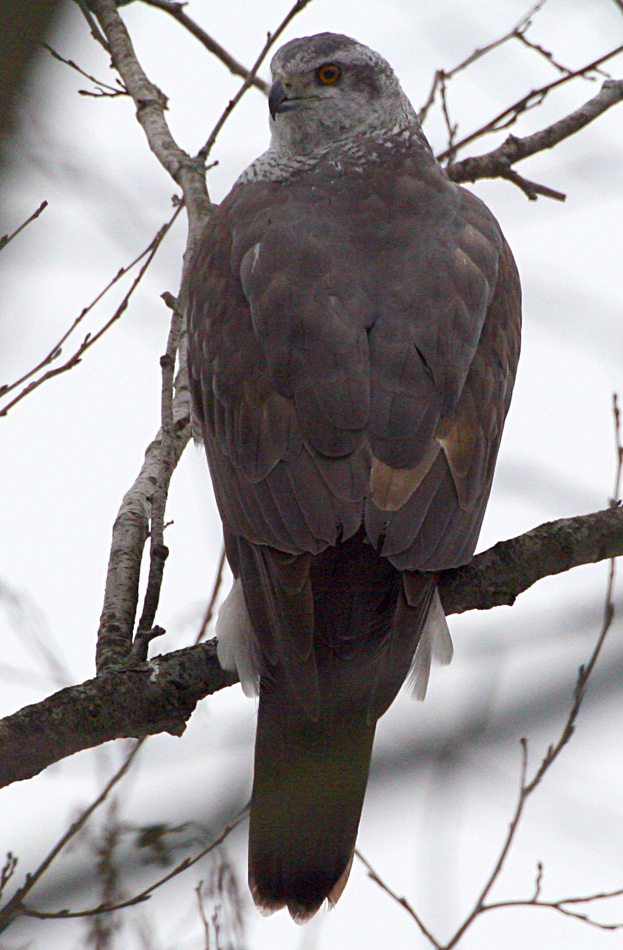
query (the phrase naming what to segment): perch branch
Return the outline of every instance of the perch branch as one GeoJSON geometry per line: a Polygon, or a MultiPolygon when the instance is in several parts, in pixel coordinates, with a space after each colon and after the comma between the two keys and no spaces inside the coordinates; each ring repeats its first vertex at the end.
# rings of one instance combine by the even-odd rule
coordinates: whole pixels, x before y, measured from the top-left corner
{"type": "MultiPolygon", "coordinates": [[[[85,683],[61,691],[0,721],[0,786],[35,775],[43,768],[77,751],[118,737],[139,736],[161,732],[180,734],[199,699],[237,681],[235,675],[223,672],[216,659],[214,639],[143,663],[111,671],[85,683]]],[[[520,537],[499,544],[475,558],[470,565],[440,575],[440,593],[447,613],[512,603],[517,595],[541,578],[583,564],[623,555],[623,507],[614,507],[605,511],[545,524],[520,537]]]]}

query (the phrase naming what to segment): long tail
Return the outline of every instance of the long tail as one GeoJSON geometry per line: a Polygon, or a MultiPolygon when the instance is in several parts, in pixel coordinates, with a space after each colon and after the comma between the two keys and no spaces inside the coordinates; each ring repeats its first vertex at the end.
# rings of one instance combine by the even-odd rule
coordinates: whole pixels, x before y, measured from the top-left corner
{"type": "Polygon", "coordinates": [[[294,920],[301,923],[310,918],[326,899],[333,905],[339,898],[350,871],[366,786],[376,723],[370,724],[364,710],[356,714],[335,716],[329,721],[315,722],[288,695],[282,684],[272,681],[261,686],[255,756],[255,770],[249,836],[249,884],[255,901],[262,912],[269,913],[286,906],[294,920]]]}

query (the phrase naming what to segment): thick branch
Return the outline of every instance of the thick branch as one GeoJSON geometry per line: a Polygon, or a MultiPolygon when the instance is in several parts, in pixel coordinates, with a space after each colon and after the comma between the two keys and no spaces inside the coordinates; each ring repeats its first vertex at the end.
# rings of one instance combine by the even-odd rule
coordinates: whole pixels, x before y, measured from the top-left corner
{"type": "Polygon", "coordinates": [[[553,147],[566,138],[574,134],[623,99],[623,80],[607,80],[603,85],[601,90],[598,94],[569,115],[537,133],[521,138],[510,135],[500,147],[486,154],[468,158],[450,165],[445,169],[451,179],[457,182],[472,182],[484,178],[507,177],[513,164],[536,153],[553,147]]]}
{"type": "MultiPolygon", "coordinates": [[[[47,766],[75,752],[118,737],[136,737],[165,731],[179,736],[199,699],[237,681],[235,676],[223,672],[216,661],[214,640],[121,669],[110,671],[80,685],[64,689],[37,704],[29,706],[0,722],[0,786],[33,776],[47,766]]],[[[544,524],[520,537],[499,543],[474,559],[471,565],[441,574],[440,593],[447,614],[513,603],[517,595],[541,578],[584,564],[623,555],[623,508],[619,507],[591,514],[544,524]]]]}
{"type": "Polygon", "coordinates": [[[473,609],[488,609],[495,606],[513,604],[517,596],[542,578],[567,571],[574,567],[623,555],[623,507],[614,507],[590,514],[546,523],[516,538],[501,542],[476,557],[467,566],[443,572],[439,585],[440,597],[447,614],[458,613],[473,609]]]}
{"type": "Polygon", "coordinates": [[[193,647],[189,647],[132,667],[98,676],[79,685],[63,689],[37,704],[28,706],[0,722],[0,787],[33,776],[52,763],[76,752],[120,737],[137,737],[165,732],[180,736],[198,700],[235,682],[237,677],[222,671],[216,658],[214,640],[193,647]]]}
{"type": "MultiPolygon", "coordinates": [[[[100,673],[124,664],[130,654],[138,599],[138,588],[143,550],[149,531],[153,499],[161,472],[162,458],[162,433],[160,432],[146,450],[144,463],[134,483],[124,497],[113,527],[113,536],[108,566],[103,607],[98,634],[97,667],[100,673]]],[[[174,407],[174,420],[175,440],[171,465],[175,466],[190,438],[191,433],[189,395],[184,364],[178,374],[174,407]]]]}

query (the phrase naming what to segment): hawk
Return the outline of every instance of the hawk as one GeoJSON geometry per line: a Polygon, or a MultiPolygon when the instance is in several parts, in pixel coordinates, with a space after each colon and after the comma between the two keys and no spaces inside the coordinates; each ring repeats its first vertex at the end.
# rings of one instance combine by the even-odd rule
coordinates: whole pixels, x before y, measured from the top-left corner
{"type": "Polygon", "coordinates": [[[270,101],[271,146],[244,172],[207,224],[192,270],[189,294],[189,365],[194,411],[205,445],[235,583],[217,622],[221,664],[237,669],[245,690],[260,692],[249,837],[249,884],[257,906],[267,913],[285,906],[299,923],[341,895],[352,862],[376,725],[411,672],[417,694],[424,695],[431,657],[448,661],[452,650],[436,590],[436,572],[469,562],[478,538],[514,380],[519,351],[520,287],[514,260],[495,218],[478,198],[450,181],[435,159],[413,109],[386,60],[348,36],[325,33],[288,42],[273,56],[270,101]]]}

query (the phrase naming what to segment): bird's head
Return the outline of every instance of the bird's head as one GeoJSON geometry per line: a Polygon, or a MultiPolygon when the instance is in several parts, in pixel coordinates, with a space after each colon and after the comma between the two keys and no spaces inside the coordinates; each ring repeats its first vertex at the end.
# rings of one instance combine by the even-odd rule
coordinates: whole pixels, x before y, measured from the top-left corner
{"type": "Polygon", "coordinates": [[[389,64],[377,53],[347,36],[328,33],[293,40],[283,46],[275,55],[271,64],[273,82],[269,97],[273,145],[294,154],[308,154],[341,139],[368,131],[388,129],[417,122],[414,111],[389,64]]]}

